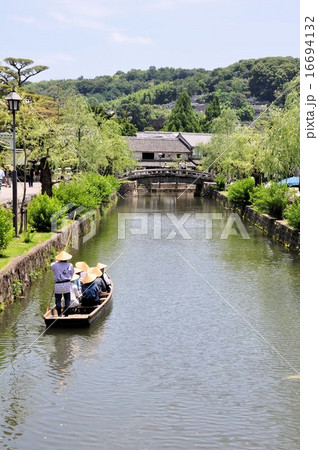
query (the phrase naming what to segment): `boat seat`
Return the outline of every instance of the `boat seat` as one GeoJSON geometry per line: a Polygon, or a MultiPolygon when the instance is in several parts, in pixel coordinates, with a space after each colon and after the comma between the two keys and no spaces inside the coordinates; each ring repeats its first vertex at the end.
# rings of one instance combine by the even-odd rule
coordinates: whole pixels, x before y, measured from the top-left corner
{"type": "Polygon", "coordinates": [[[95,310],[96,309],[98,305],[94,305],[86,306],[80,305],[75,308],[73,308],[74,312],[73,311],[69,314],[75,313],[73,314],[88,314],[95,310]]]}

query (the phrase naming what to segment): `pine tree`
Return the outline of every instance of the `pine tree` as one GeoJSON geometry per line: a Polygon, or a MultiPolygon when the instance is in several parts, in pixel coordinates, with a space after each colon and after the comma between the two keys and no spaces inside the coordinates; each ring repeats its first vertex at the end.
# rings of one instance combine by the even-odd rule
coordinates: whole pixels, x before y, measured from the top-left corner
{"type": "Polygon", "coordinates": [[[200,125],[196,112],[192,108],[189,94],[186,92],[182,92],[177,100],[176,106],[173,108],[169,119],[166,123],[164,129],[165,131],[188,132],[202,132],[200,125]]]}

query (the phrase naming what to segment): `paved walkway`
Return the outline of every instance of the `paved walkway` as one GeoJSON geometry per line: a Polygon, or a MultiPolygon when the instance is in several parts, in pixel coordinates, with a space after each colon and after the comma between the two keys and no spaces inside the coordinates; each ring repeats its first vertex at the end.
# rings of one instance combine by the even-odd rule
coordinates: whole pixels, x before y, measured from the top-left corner
{"type": "MultiPolygon", "coordinates": [[[[1,187],[0,196],[0,204],[2,203],[6,203],[12,201],[12,187],[6,187],[2,185],[1,187]]],[[[41,191],[41,183],[36,181],[33,185],[33,187],[29,187],[27,182],[26,189],[27,187],[26,194],[26,198],[30,198],[32,196],[40,193],[41,191]]],[[[23,182],[19,182],[17,183],[18,191],[18,201],[22,200],[23,194],[23,182]]]]}

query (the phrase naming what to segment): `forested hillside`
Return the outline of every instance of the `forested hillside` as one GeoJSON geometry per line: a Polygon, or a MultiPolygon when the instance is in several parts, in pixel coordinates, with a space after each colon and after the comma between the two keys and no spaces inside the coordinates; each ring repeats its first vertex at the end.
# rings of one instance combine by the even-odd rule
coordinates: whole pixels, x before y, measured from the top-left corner
{"type": "Polygon", "coordinates": [[[213,99],[217,95],[219,103],[225,107],[235,109],[240,119],[244,121],[252,120],[254,116],[252,102],[270,102],[281,97],[285,84],[295,77],[299,72],[299,59],[291,57],[267,57],[267,58],[243,60],[224,68],[218,68],[211,71],[203,69],[157,68],[153,66],[146,70],[139,70],[133,69],[126,73],[118,72],[112,76],[99,76],[93,79],[59,80],[44,81],[37,83],[30,83],[25,87],[36,93],[58,99],[68,93],[78,93],[84,95],[93,107],[101,108],[105,113],[114,114],[125,119],[129,119],[139,130],[148,129],[161,129],[169,117],[171,111],[179,95],[183,92],[187,92],[191,98],[193,107],[199,112],[203,112],[213,99]]]}

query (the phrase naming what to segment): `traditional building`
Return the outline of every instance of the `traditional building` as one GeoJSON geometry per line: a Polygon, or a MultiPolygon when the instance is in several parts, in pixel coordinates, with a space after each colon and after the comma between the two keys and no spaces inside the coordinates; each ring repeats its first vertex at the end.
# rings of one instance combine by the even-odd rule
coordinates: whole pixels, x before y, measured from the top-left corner
{"type": "Polygon", "coordinates": [[[145,132],[137,132],[136,136],[127,138],[129,146],[133,153],[133,157],[138,160],[138,166],[143,167],[163,167],[169,163],[176,162],[189,166],[193,165],[193,160],[198,160],[202,157],[197,150],[197,146],[201,143],[208,143],[211,139],[213,135],[205,133],[189,133],[167,132],[156,132],[149,131],[145,132]]]}

